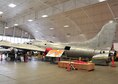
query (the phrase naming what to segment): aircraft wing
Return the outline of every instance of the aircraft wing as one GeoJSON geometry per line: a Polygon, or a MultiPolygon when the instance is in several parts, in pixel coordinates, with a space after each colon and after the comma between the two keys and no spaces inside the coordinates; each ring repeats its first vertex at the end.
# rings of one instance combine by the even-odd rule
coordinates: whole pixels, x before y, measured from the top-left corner
{"type": "Polygon", "coordinates": [[[0,48],[0,52],[10,51],[12,50],[8,49],[0,48]]]}
{"type": "Polygon", "coordinates": [[[12,47],[12,43],[11,43],[7,41],[0,41],[0,46],[11,47],[12,47]]]}
{"type": "Polygon", "coordinates": [[[0,41],[0,46],[7,47],[11,47],[21,49],[31,50],[40,51],[45,51],[45,49],[32,45],[26,44],[18,44],[12,43],[5,41],[0,41]]]}
{"type": "Polygon", "coordinates": [[[13,47],[21,49],[31,50],[40,51],[45,51],[45,49],[32,45],[26,44],[12,44],[12,48],[13,47]]]}

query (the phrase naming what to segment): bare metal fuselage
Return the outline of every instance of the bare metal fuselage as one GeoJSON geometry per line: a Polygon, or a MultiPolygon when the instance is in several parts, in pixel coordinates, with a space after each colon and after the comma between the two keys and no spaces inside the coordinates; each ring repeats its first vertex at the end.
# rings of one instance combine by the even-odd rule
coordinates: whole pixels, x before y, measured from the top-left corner
{"type": "Polygon", "coordinates": [[[76,42],[66,43],[47,43],[49,42],[45,43],[41,43],[41,41],[39,44],[35,44],[34,42],[34,45],[45,48],[49,47],[53,49],[61,49],[65,50],[65,54],[69,57],[91,57],[96,55],[99,54],[102,56],[102,54],[107,54],[109,56],[111,50],[109,49],[111,49],[113,40],[115,35],[116,27],[117,23],[113,21],[111,23],[111,21],[109,22],[103,26],[100,32],[93,38],[87,41],[80,43],[76,42]],[[67,47],[69,47],[69,49],[64,49],[67,47]]]}

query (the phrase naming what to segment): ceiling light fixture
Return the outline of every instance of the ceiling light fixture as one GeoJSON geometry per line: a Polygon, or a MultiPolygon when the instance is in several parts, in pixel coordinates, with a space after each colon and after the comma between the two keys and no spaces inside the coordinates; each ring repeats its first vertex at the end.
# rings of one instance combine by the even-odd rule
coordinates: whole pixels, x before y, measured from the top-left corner
{"type": "Polygon", "coordinates": [[[70,35],[67,35],[67,37],[70,37],[70,35]]]}
{"type": "Polygon", "coordinates": [[[31,22],[34,20],[30,19],[27,21],[31,22]]]}
{"type": "Polygon", "coordinates": [[[102,2],[107,0],[99,0],[99,2],[102,2]]]}
{"type": "Polygon", "coordinates": [[[51,38],[56,38],[54,36],[51,38]]]}
{"type": "Polygon", "coordinates": [[[50,28],[50,30],[53,30],[55,28],[50,28]]]}
{"type": "Polygon", "coordinates": [[[6,29],[10,28],[6,26],[5,29],[6,29]]]}
{"type": "Polygon", "coordinates": [[[39,31],[34,31],[37,32],[39,31]]]}
{"type": "Polygon", "coordinates": [[[8,6],[12,8],[16,7],[16,5],[12,3],[11,2],[8,6]]]}
{"type": "Polygon", "coordinates": [[[25,34],[28,34],[26,31],[25,34]]]}
{"type": "Polygon", "coordinates": [[[67,33],[66,36],[69,37],[72,35],[69,33],[67,33]]]}
{"type": "Polygon", "coordinates": [[[2,10],[1,12],[0,10],[0,15],[3,14],[2,10]]]}
{"type": "Polygon", "coordinates": [[[69,27],[69,25],[64,25],[64,27],[69,27]]]}
{"type": "Polygon", "coordinates": [[[84,34],[80,34],[80,36],[84,36],[84,34]]]}
{"type": "Polygon", "coordinates": [[[109,23],[113,23],[113,20],[110,20],[109,23]]]}
{"type": "Polygon", "coordinates": [[[18,24],[14,24],[14,26],[18,26],[18,24]]]}
{"type": "Polygon", "coordinates": [[[44,18],[49,16],[47,15],[43,15],[40,17],[44,17],[44,18]]]}
{"type": "Polygon", "coordinates": [[[53,35],[52,38],[55,38],[55,35],[53,35]]]}

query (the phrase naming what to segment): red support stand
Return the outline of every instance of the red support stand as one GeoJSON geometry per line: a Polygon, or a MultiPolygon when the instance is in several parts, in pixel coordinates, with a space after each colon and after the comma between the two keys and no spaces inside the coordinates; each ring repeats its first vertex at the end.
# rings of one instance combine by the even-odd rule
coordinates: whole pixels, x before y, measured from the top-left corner
{"type": "Polygon", "coordinates": [[[28,62],[28,58],[25,54],[24,58],[24,62],[28,62]]]}
{"type": "Polygon", "coordinates": [[[67,71],[71,71],[71,65],[69,63],[67,66],[67,71]]]}
{"type": "Polygon", "coordinates": [[[115,67],[116,67],[114,60],[114,57],[112,55],[112,65],[110,66],[115,67]]]}
{"type": "Polygon", "coordinates": [[[62,59],[60,57],[56,60],[60,61],[62,59]]]}

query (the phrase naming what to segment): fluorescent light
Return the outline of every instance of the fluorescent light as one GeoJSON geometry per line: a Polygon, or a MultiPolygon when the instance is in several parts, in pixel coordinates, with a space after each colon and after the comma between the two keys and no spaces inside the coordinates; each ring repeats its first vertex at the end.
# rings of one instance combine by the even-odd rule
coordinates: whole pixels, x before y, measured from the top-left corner
{"type": "Polygon", "coordinates": [[[80,36],[84,36],[84,34],[80,34],[80,36]]]}
{"type": "Polygon", "coordinates": [[[53,30],[55,28],[50,28],[50,30],[53,30]]]}
{"type": "Polygon", "coordinates": [[[10,28],[6,26],[5,29],[6,29],[10,28]]]}
{"type": "Polygon", "coordinates": [[[34,31],[37,32],[39,31],[34,31]]]}
{"type": "Polygon", "coordinates": [[[67,37],[70,37],[70,35],[67,35],[67,37]]]}
{"type": "Polygon", "coordinates": [[[99,0],[99,2],[102,2],[107,0],[99,0]]]}
{"type": "Polygon", "coordinates": [[[69,27],[69,25],[64,25],[64,27],[69,27]]]}
{"type": "Polygon", "coordinates": [[[109,23],[113,23],[113,20],[110,20],[109,23]]]}
{"type": "Polygon", "coordinates": [[[3,14],[2,10],[1,12],[0,10],[0,15],[3,14]]]}
{"type": "Polygon", "coordinates": [[[8,6],[12,8],[16,7],[16,5],[12,3],[11,2],[8,6]]]}
{"type": "Polygon", "coordinates": [[[47,15],[43,15],[40,17],[44,17],[44,18],[49,16],[47,15]]]}
{"type": "Polygon", "coordinates": [[[55,35],[53,35],[52,38],[55,38],[55,35]]]}
{"type": "Polygon", "coordinates": [[[27,21],[31,22],[34,20],[30,19],[27,21]]]}
{"type": "Polygon", "coordinates": [[[28,34],[26,31],[25,34],[28,34]]]}
{"type": "Polygon", "coordinates": [[[69,33],[68,32],[66,36],[69,37],[72,35],[69,33]]]}
{"type": "Polygon", "coordinates": [[[54,38],[55,38],[55,36],[51,37],[54,38]]]}
{"type": "Polygon", "coordinates": [[[14,26],[18,26],[18,24],[14,24],[14,26]]]}

